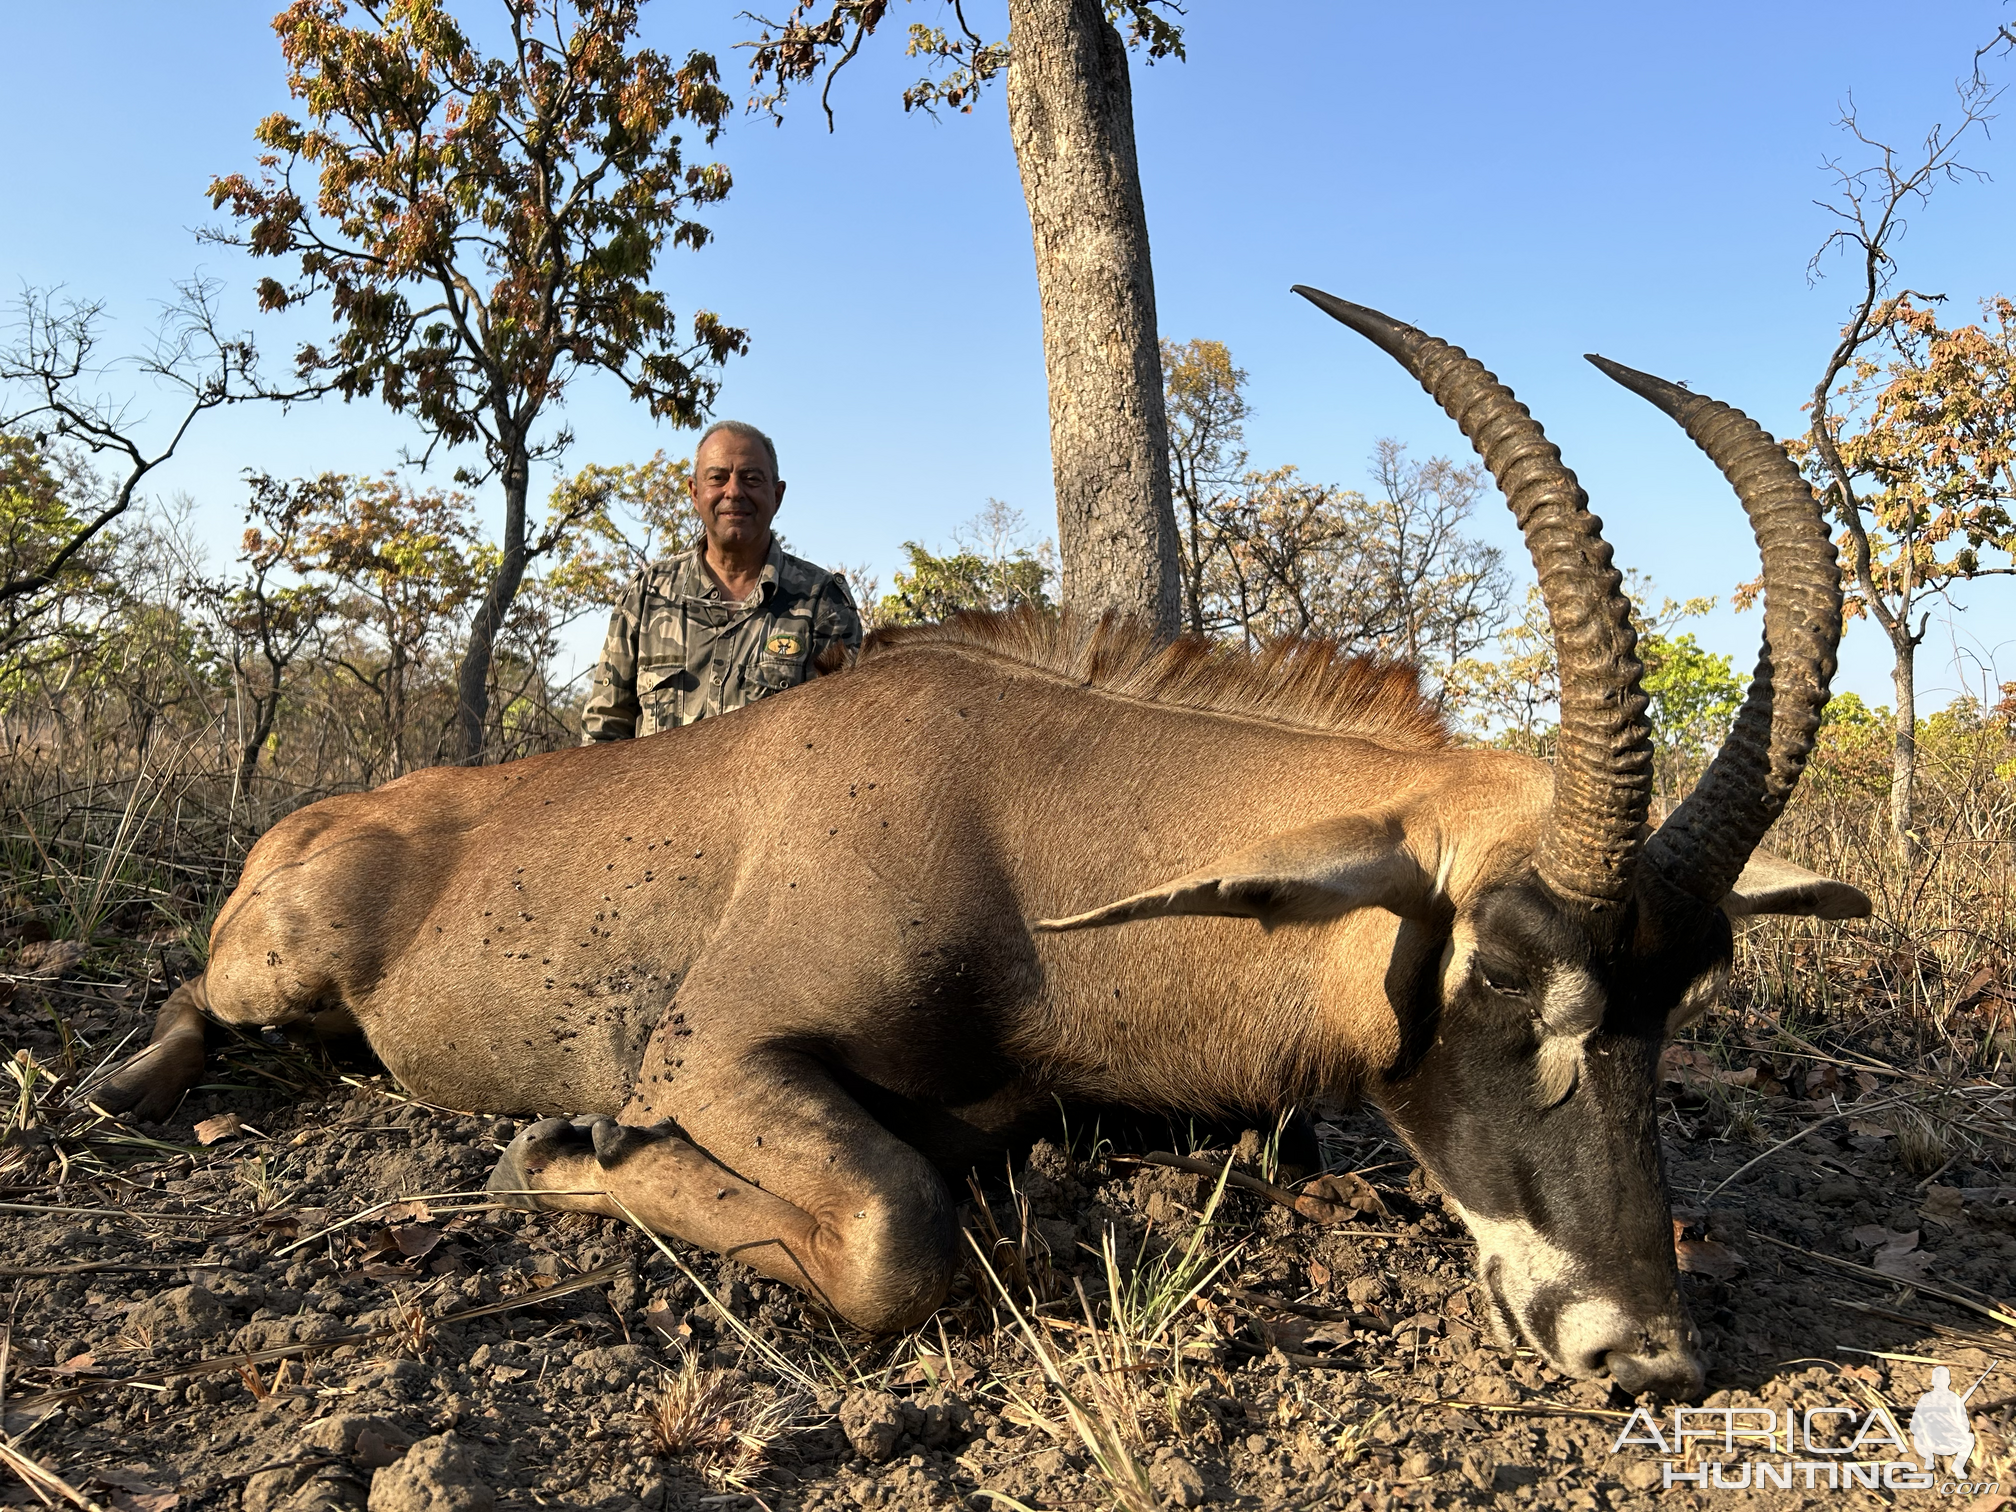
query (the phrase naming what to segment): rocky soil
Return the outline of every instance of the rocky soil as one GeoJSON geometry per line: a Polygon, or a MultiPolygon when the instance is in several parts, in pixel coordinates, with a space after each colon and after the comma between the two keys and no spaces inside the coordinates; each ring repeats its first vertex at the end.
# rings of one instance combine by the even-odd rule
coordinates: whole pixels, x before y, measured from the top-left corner
{"type": "MultiPolygon", "coordinates": [[[[126,1127],[63,1108],[66,1092],[157,1004],[177,963],[160,951],[87,956],[31,945],[17,953],[0,1033],[17,1087],[0,1165],[7,1499],[139,1512],[484,1511],[494,1508],[696,1509],[1473,1506],[1596,1508],[1997,1505],[1990,1483],[2015,1492],[2016,1328],[1995,1321],[2016,1291],[2016,1177],[2007,1170],[2008,1088],[1922,1061],[1904,1071],[1886,1044],[1814,1040],[1722,1017],[1671,1055],[1663,1114],[1685,1288],[1713,1363],[1706,1405],[1854,1409],[1816,1426],[1808,1463],[1884,1404],[1904,1427],[1936,1364],[1947,1365],[1979,1435],[1965,1476],[1947,1489],[1667,1489],[1664,1469],[1793,1457],[1725,1451],[1721,1437],[1661,1455],[1632,1402],[1483,1337],[1467,1238],[1371,1114],[1318,1109],[1317,1153],[1334,1173],[1317,1221],[1256,1193],[1161,1164],[1079,1128],[978,1179],[966,1216],[1001,1285],[977,1264],[941,1316],[901,1341],[851,1339],[789,1292],[735,1265],[603,1220],[499,1211],[480,1189],[512,1121],[411,1104],[373,1063],[242,1040],[213,1061],[210,1080],[168,1126],[126,1127]]],[[[1262,1130],[1198,1158],[1286,1183],[1262,1130]]]]}

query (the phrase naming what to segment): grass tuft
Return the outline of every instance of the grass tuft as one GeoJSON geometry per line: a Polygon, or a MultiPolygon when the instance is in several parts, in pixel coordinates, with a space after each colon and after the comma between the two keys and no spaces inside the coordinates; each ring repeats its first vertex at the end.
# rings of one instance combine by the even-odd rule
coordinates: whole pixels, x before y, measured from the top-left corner
{"type": "Polygon", "coordinates": [[[804,1394],[790,1390],[763,1400],[741,1374],[702,1368],[690,1350],[681,1350],[679,1367],[672,1371],[642,1412],[648,1449],[655,1456],[679,1459],[723,1492],[751,1494],[771,1458],[776,1441],[805,1410],[804,1394]]]}

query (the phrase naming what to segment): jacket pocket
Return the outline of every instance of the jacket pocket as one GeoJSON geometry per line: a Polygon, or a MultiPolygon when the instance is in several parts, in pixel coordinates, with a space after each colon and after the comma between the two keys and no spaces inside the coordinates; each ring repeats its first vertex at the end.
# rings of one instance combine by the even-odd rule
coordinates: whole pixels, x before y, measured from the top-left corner
{"type": "Polygon", "coordinates": [[[641,736],[676,726],[681,722],[680,711],[683,695],[697,686],[697,680],[685,666],[672,665],[653,668],[640,668],[638,683],[639,718],[636,733],[641,736]]]}
{"type": "Polygon", "coordinates": [[[802,660],[767,656],[758,659],[747,674],[747,693],[751,700],[773,695],[796,685],[804,680],[802,660]]]}

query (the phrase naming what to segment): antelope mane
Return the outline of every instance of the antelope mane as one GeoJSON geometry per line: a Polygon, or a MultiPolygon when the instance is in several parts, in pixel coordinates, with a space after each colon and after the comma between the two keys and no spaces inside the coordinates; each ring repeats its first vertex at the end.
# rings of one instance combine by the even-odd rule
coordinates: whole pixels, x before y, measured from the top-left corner
{"type": "Polygon", "coordinates": [[[1402,750],[1442,750],[1452,743],[1446,720],[1422,692],[1418,670],[1410,663],[1344,654],[1333,641],[1294,636],[1266,642],[1255,653],[1194,636],[1161,645],[1140,623],[1108,615],[1094,620],[1068,612],[1044,613],[1025,607],[1007,611],[959,614],[940,624],[876,629],[863,647],[862,660],[879,660],[926,648],[951,649],[1049,674],[1117,696],[1154,704],[1259,719],[1300,729],[1350,735],[1402,750]]]}

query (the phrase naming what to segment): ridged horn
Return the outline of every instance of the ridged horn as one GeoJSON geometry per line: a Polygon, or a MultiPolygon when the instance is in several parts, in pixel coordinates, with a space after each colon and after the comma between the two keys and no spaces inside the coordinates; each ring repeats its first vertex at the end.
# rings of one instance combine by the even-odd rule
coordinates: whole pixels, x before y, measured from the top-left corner
{"type": "Polygon", "coordinates": [[[1505,385],[1464,351],[1373,310],[1298,284],[1293,290],[1400,361],[1457,424],[1489,469],[1515,515],[1534,562],[1556,645],[1562,687],[1554,798],[1545,822],[1536,866],[1542,883],[1563,900],[1597,908],[1617,908],[1629,897],[1652,785],[1652,750],[1630,606],[1587,497],[1538,423],[1505,385]]]}
{"type": "Polygon", "coordinates": [[[1750,520],[1764,566],[1764,645],[1746,699],[1722,747],[1693,790],[1648,842],[1647,859],[1670,883],[1710,905],[1720,904],[1798,784],[1826,704],[1842,626],[1843,602],[1836,552],[1820,502],[1781,446],[1743,411],[1653,376],[1591,354],[1589,362],[1675,419],[1731,484],[1750,520]]]}

